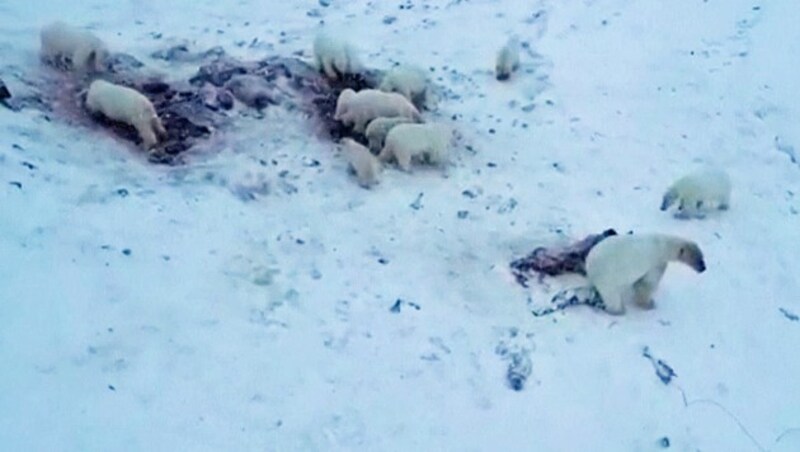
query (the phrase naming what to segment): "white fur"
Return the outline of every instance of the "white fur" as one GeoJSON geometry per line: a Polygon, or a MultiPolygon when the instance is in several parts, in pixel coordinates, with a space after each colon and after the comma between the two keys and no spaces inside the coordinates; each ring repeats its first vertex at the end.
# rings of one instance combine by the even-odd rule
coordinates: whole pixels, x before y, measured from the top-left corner
{"type": "Polygon", "coordinates": [[[707,212],[715,209],[722,210],[728,209],[730,204],[731,186],[730,178],[724,171],[716,169],[705,169],[687,175],[677,180],[666,192],[662,200],[661,211],[667,210],[674,203],[678,203],[677,211],[675,216],[681,218],[703,218],[707,212]]]}
{"type": "Polygon", "coordinates": [[[109,54],[105,44],[97,37],[88,31],[80,29],[59,21],[45,26],[40,32],[41,44],[41,56],[44,61],[57,66],[81,72],[87,72],[92,71],[101,72],[105,70],[109,54]]]}
{"type": "Polygon", "coordinates": [[[92,112],[102,114],[112,120],[124,123],[133,126],[139,134],[144,148],[149,149],[156,145],[158,141],[157,136],[166,136],[167,134],[150,100],[134,89],[110,83],[103,80],[96,80],[90,85],[86,100],[86,106],[92,112]]]}
{"type": "Polygon", "coordinates": [[[313,46],[314,59],[318,70],[322,71],[329,79],[336,79],[342,75],[356,73],[360,71],[362,67],[357,55],[355,48],[347,42],[326,33],[321,33],[316,36],[313,46]]]}
{"type": "Polygon", "coordinates": [[[381,117],[370,121],[366,129],[365,135],[368,140],[370,150],[374,152],[379,152],[383,147],[387,135],[391,129],[400,124],[413,122],[412,120],[404,117],[395,117],[391,118],[381,117]]]}
{"type": "Polygon", "coordinates": [[[702,252],[695,243],[678,237],[661,234],[643,234],[641,235],[623,235],[608,237],[592,248],[586,259],[586,270],[588,279],[598,291],[605,305],[606,311],[612,314],[621,314],[625,312],[624,302],[632,300],[642,308],[649,309],[655,306],[651,296],[656,289],[670,261],[678,261],[690,266],[698,272],[704,271],[705,267],[702,252]]]}
{"type": "Polygon", "coordinates": [[[519,67],[520,57],[519,42],[517,38],[511,38],[500,50],[497,55],[495,68],[496,72],[496,78],[499,80],[507,80],[519,67]]]}
{"type": "Polygon", "coordinates": [[[379,181],[379,177],[382,167],[381,162],[365,147],[351,138],[343,138],[341,141],[343,153],[348,162],[355,172],[360,185],[366,188],[376,185],[379,181]]]}
{"type": "Polygon", "coordinates": [[[357,92],[349,88],[342,91],[338,99],[334,119],[346,125],[352,124],[355,132],[364,133],[366,124],[377,117],[405,117],[417,121],[421,121],[421,115],[413,104],[400,94],[394,93],[386,93],[378,90],[368,89],[357,92]]]}
{"type": "Polygon", "coordinates": [[[410,171],[412,158],[425,156],[430,164],[440,164],[446,161],[448,157],[448,149],[452,136],[452,132],[448,127],[438,124],[399,124],[390,130],[386,138],[384,147],[379,155],[379,159],[384,162],[395,158],[400,168],[406,171],[410,171]]]}
{"type": "Polygon", "coordinates": [[[428,84],[428,79],[426,71],[418,67],[406,65],[402,65],[394,67],[387,72],[382,79],[379,89],[385,92],[395,92],[401,94],[414,104],[423,107],[426,103],[428,84]]]}

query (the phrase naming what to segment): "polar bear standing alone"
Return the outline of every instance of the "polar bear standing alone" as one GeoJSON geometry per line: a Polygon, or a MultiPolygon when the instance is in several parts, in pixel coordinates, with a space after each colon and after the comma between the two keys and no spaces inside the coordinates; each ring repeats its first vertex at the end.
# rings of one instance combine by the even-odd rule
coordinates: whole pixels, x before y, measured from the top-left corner
{"type": "Polygon", "coordinates": [[[438,124],[400,124],[391,129],[386,138],[384,147],[378,157],[381,161],[386,162],[392,158],[396,159],[399,167],[405,171],[410,171],[412,157],[425,156],[430,164],[441,164],[447,160],[448,150],[452,135],[452,131],[448,127],[438,124]]]}
{"type": "Polygon", "coordinates": [[[417,106],[421,108],[426,105],[427,101],[428,80],[426,71],[415,66],[405,65],[401,65],[392,68],[385,74],[379,86],[380,90],[386,92],[395,92],[401,94],[417,106]]]}
{"type": "Polygon", "coordinates": [[[381,117],[370,121],[366,129],[365,135],[369,143],[370,150],[377,153],[384,147],[385,139],[391,129],[400,124],[409,123],[413,122],[411,119],[402,117],[395,117],[391,118],[381,117]]]}
{"type": "Polygon", "coordinates": [[[512,73],[516,71],[519,67],[520,61],[520,51],[518,38],[513,37],[502,47],[498,53],[495,66],[496,72],[496,79],[500,81],[504,81],[509,79],[512,73]]]}
{"type": "Polygon", "coordinates": [[[347,42],[334,37],[326,33],[321,33],[316,36],[313,46],[314,60],[318,70],[322,71],[329,78],[335,80],[341,75],[358,73],[362,68],[355,49],[352,45],[347,42]]]}
{"type": "Polygon", "coordinates": [[[167,133],[152,104],[149,99],[134,89],[110,83],[103,80],[95,80],[90,86],[87,94],[86,105],[91,112],[101,114],[112,120],[124,123],[133,126],[139,134],[144,148],[149,150],[158,143],[157,136],[166,137],[167,133]]]}
{"type": "Polygon", "coordinates": [[[343,138],[341,141],[343,153],[348,162],[355,172],[358,181],[361,186],[365,188],[369,188],[379,182],[379,176],[382,169],[381,162],[364,146],[351,138],[343,138]]]}
{"type": "Polygon", "coordinates": [[[674,203],[678,203],[677,211],[675,216],[679,218],[704,218],[706,213],[714,209],[727,210],[730,204],[731,188],[731,180],[725,171],[714,169],[707,169],[695,172],[685,176],[676,181],[666,192],[662,199],[661,210],[665,211],[674,203]]]}
{"type": "Polygon", "coordinates": [[[81,72],[101,72],[106,71],[109,53],[104,43],[92,33],[69,25],[59,21],[45,26],[40,32],[41,44],[41,58],[46,62],[59,67],[81,72]]]}
{"type": "Polygon", "coordinates": [[[614,315],[623,314],[625,310],[624,303],[631,299],[640,307],[650,309],[654,307],[654,302],[651,297],[660,282],[669,262],[676,261],[688,265],[699,273],[704,272],[706,268],[702,252],[697,244],[682,238],[661,234],[643,234],[641,235],[621,235],[608,237],[591,249],[586,260],[586,272],[589,280],[599,293],[605,305],[606,311],[614,315]]]}
{"type": "Polygon", "coordinates": [[[421,116],[416,107],[402,95],[395,93],[387,93],[373,89],[367,89],[356,92],[349,88],[342,91],[338,98],[334,118],[346,125],[352,124],[355,132],[364,133],[366,124],[377,117],[404,117],[417,121],[421,121],[421,116]]]}

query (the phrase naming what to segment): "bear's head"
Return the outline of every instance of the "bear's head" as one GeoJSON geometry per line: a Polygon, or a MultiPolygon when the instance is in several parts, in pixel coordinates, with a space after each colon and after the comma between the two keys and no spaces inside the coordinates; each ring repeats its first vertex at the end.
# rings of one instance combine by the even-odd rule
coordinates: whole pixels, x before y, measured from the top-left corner
{"type": "Polygon", "coordinates": [[[679,247],[678,252],[677,259],[681,262],[693,268],[696,272],[701,273],[706,270],[706,265],[704,261],[704,257],[702,252],[698,245],[692,242],[685,242],[679,247]]]}
{"type": "Polygon", "coordinates": [[[96,48],[90,52],[85,66],[87,69],[96,73],[103,73],[109,71],[110,61],[110,52],[103,46],[96,48]]]}
{"type": "Polygon", "coordinates": [[[665,211],[673,204],[677,201],[678,195],[676,191],[670,188],[663,196],[661,205],[660,210],[665,211]]]}
{"type": "Polygon", "coordinates": [[[340,94],[338,98],[334,115],[334,120],[340,120],[342,116],[346,114],[349,109],[350,103],[355,95],[357,93],[352,89],[346,87],[340,94]]]}

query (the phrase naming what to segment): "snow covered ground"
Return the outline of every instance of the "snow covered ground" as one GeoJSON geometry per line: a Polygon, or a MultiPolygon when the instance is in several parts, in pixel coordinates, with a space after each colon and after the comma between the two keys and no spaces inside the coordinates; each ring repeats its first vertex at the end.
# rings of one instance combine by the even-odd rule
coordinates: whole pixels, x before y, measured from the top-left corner
{"type": "Polygon", "coordinates": [[[389,168],[376,190],[359,189],[332,143],[314,136],[301,117],[272,107],[264,119],[241,118],[220,144],[181,167],[157,167],[120,140],[31,111],[0,110],[0,447],[8,451],[205,450],[366,450],[709,451],[800,451],[800,362],[796,345],[800,339],[800,154],[800,90],[800,10],[794,0],[742,0],[330,1],[90,0],[7,1],[0,3],[0,75],[13,91],[22,88],[13,74],[38,75],[38,29],[55,18],[90,27],[111,45],[176,78],[187,70],[147,56],[183,38],[204,49],[218,44],[241,59],[309,50],[320,21],[351,35],[369,66],[384,68],[396,60],[432,67],[436,83],[451,92],[429,118],[454,122],[464,137],[447,171],[419,168],[409,175],[389,168]],[[609,229],[673,233],[698,241],[705,253],[709,270],[699,275],[677,265],[670,267],[656,297],[657,309],[614,317],[582,306],[537,319],[529,313],[528,293],[510,279],[507,262],[541,245],[609,229]],[[664,189],[677,177],[706,163],[725,167],[735,183],[732,210],[701,221],[678,221],[657,209],[664,189]],[[492,79],[493,54],[513,32],[530,45],[520,74],[504,85],[492,79]],[[516,356],[531,369],[522,391],[509,389],[505,373],[516,356]],[[642,353],[645,347],[678,375],[665,385],[642,353]]]}

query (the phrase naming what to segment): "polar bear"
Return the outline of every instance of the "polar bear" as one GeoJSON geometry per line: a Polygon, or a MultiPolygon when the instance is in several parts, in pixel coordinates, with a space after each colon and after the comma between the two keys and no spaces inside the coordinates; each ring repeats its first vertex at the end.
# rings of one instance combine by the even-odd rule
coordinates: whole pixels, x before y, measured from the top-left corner
{"type": "Polygon", "coordinates": [[[379,182],[379,176],[382,169],[382,165],[378,158],[371,153],[368,148],[361,144],[350,138],[346,137],[341,140],[343,154],[350,165],[355,172],[357,179],[360,185],[365,188],[369,188],[375,185],[379,182]]]}
{"type": "Polygon", "coordinates": [[[390,118],[380,117],[369,122],[369,124],[366,129],[365,135],[369,143],[369,147],[371,151],[377,153],[383,148],[386,136],[392,128],[400,124],[409,123],[413,122],[411,119],[403,117],[394,117],[390,118]]]}
{"type": "Polygon", "coordinates": [[[513,37],[501,48],[497,55],[495,67],[496,73],[496,79],[500,81],[504,81],[509,79],[512,73],[516,71],[519,67],[520,61],[520,51],[518,38],[513,37]]]}
{"type": "Polygon", "coordinates": [[[665,212],[672,204],[677,202],[678,206],[675,214],[676,218],[704,218],[706,213],[712,210],[727,210],[730,204],[731,188],[731,182],[727,173],[722,170],[710,168],[689,174],[679,179],[668,189],[663,197],[660,209],[665,212]]]}
{"type": "Polygon", "coordinates": [[[638,306],[649,310],[655,306],[651,296],[656,289],[670,261],[677,261],[689,266],[701,274],[706,268],[703,255],[698,245],[688,240],[674,236],[662,234],[642,234],[640,235],[621,235],[608,237],[591,249],[586,260],[586,274],[590,282],[599,293],[605,305],[605,311],[617,315],[625,312],[624,302],[632,299],[638,306]]]}
{"type": "Polygon", "coordinates": [[[91,112],[101,114],[109,119],[133,126],[139,134],[144,148],[149,150],[158,143],[157,136],[166,137],[167,133],[150,100],[139,92],[131,88],[113,84],[103,80],[96,80],[90,84],[86,99],[86,106],[91,112]]]}
{"type": "Polygon", "coordinates": [[[318,70],[323,72],[327,77],[334,80],[343,75],[357,73],[363,68],[357,55],[355,48],[349,43],[326,33],[319,33],[314,40],[313,47],[314,61],[318,70]]]}
{"type": "Polygon", "coordinates": [[[400,94],[420,108],[426,105],[427,101],[428,79],[426,71],[418,67],[409,65],[400,65],[392,68],[384,75],[378,89],[385,92],[395,92],[400,94]]]}
{"type": "Polygon", "coordinates": [[[378,157],[380,161],[385,162],[393,158],[397,160],[398,166],[405,171],[410,171],[412,158],[422,156],[426,157],[428,162],[432,164],[441,164],[447,160],[448,149],[453,132],[446,126],[439,124],[399,124],[390,130],[386,138],[384,147],[378,157]]]}
{"type": "Polygon", "coordinates": [[[41,54],[42,60],[57,67],[80,72],[104,72],[107,68],[109,53],[104,42],[88,31],[71,26],[63,22],[58,21],[44,27],[40,32],[41,44],[41,54]]]}
{"type": "Polygon", "coordinates": [[[377,117],[403,117],[412,119],[416,121],[421,121],[421,116],[416,107],[402,95],[395,93],[387,93],[373,89],[367,89],[356,92],[348,87],[340,93],[337,102],[334,119],[346,125],[353,124],[353,130],[359,133],[364,133],[366,124],[377,117]]]}

